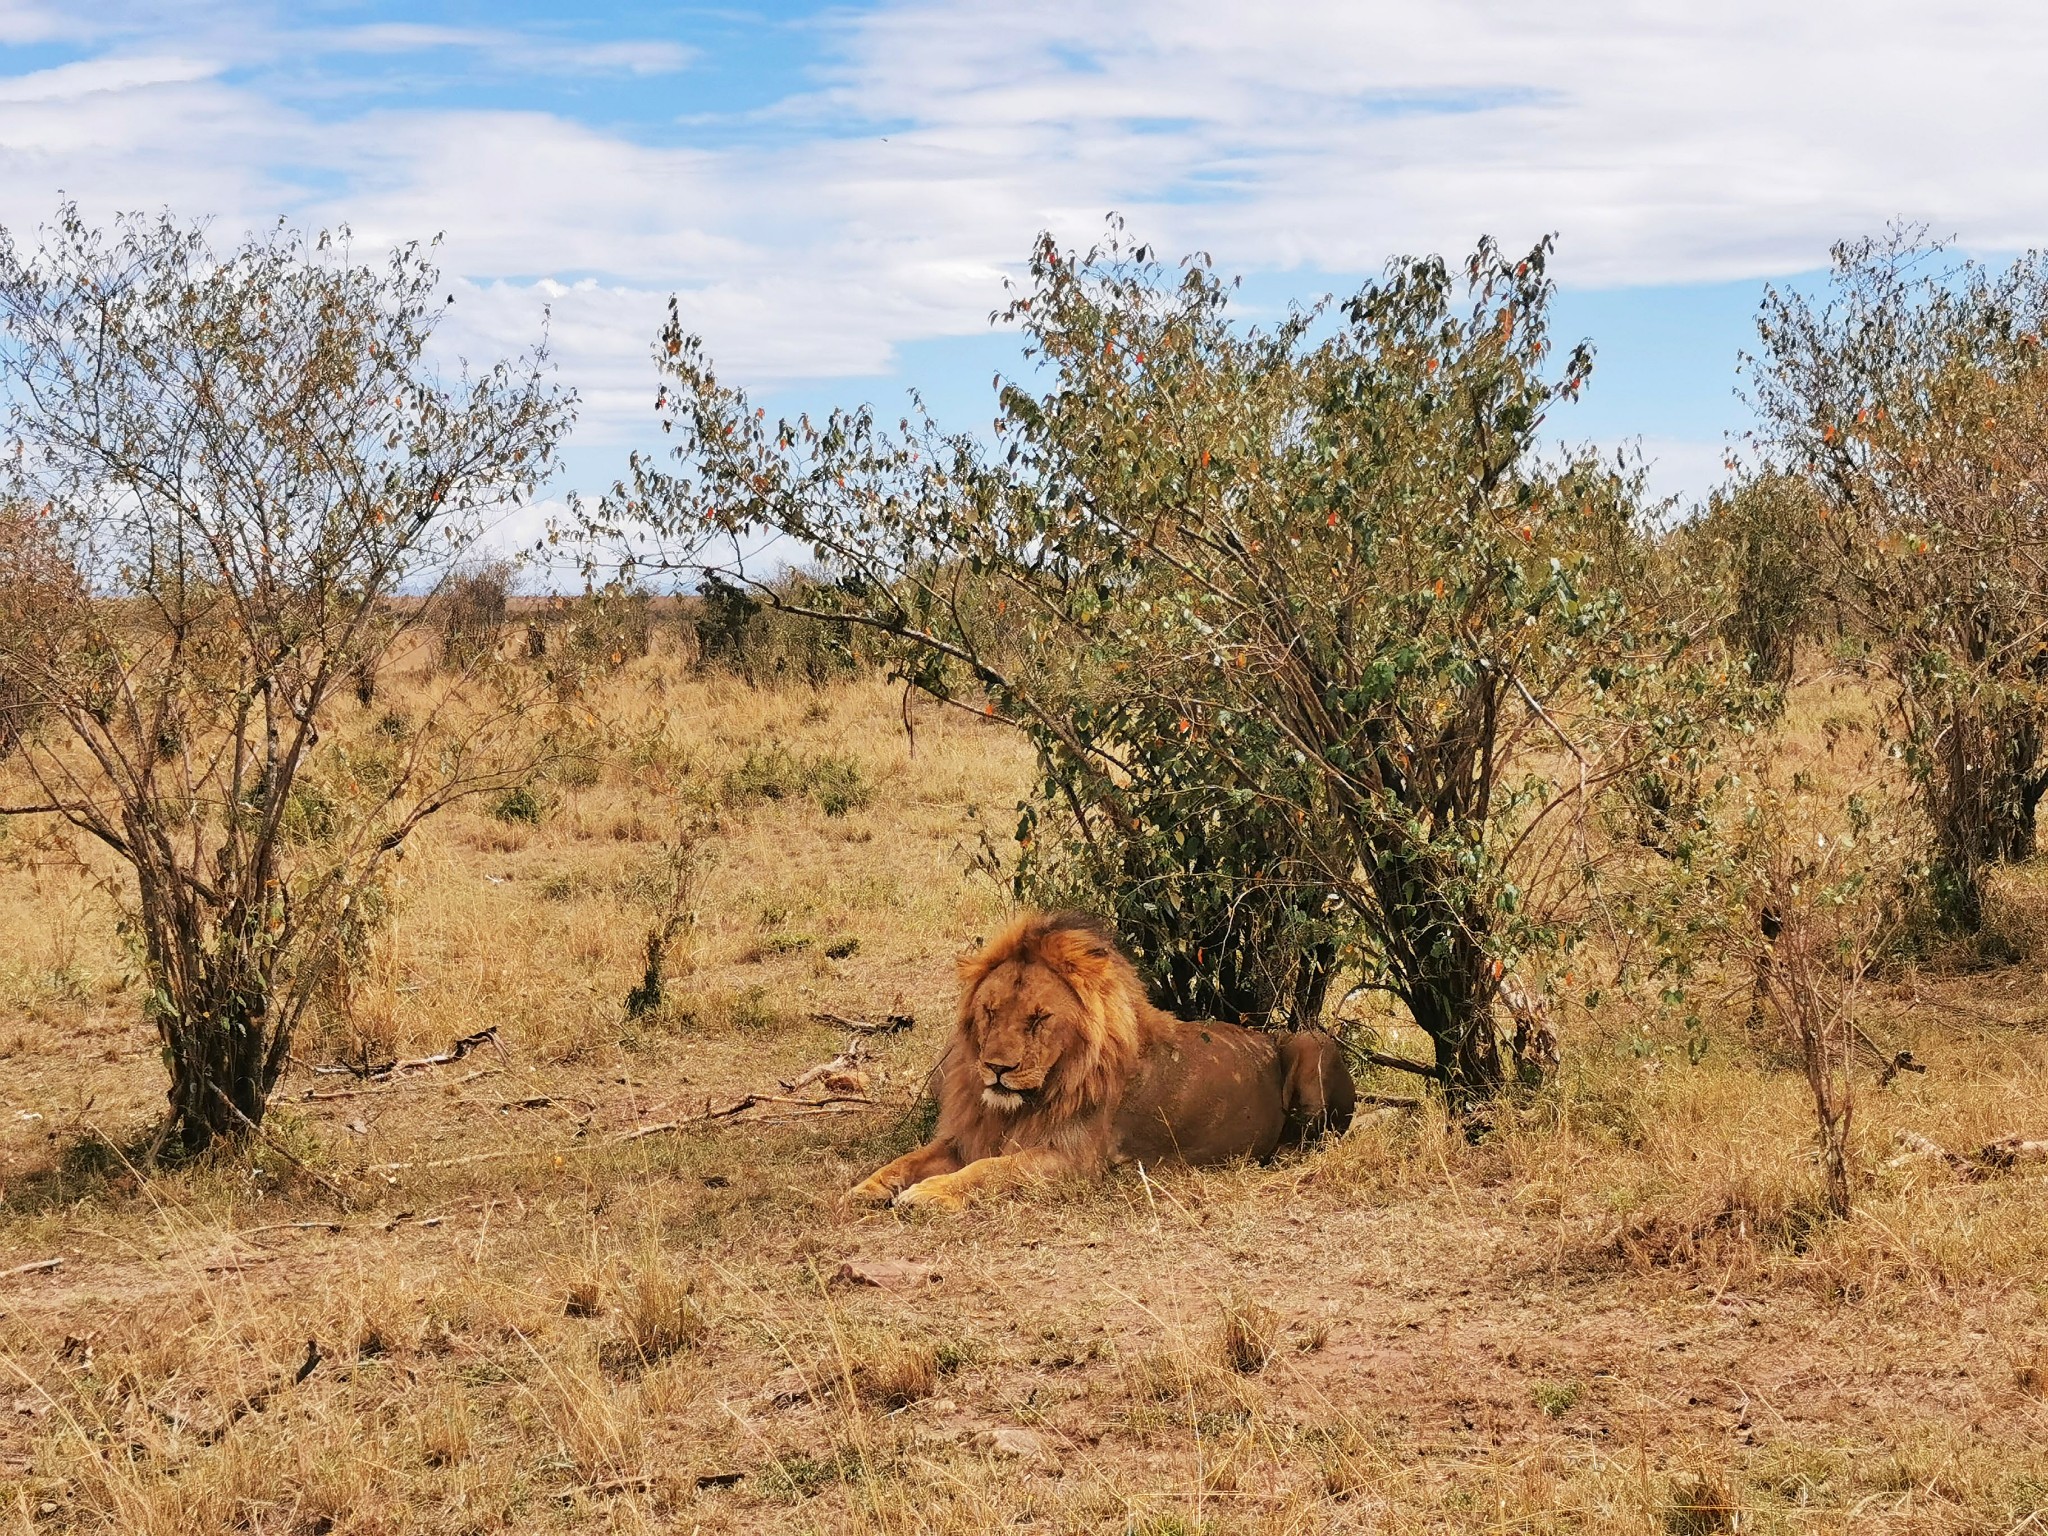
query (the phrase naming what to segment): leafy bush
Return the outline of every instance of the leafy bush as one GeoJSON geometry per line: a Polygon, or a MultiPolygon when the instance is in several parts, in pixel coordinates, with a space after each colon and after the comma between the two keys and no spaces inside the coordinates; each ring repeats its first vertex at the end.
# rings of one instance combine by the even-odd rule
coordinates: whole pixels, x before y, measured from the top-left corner
{"type": "Polygon", "coordinates": [[[1835,248],[1831,287],[1822,300],[1773,289],[1760,322],[1763,355],[1752,364],[1768,446],[1817,496],[1835,597],[1871,646],[1873,668],[1887,683],[1893,719],[1938,845],[1941,895],[1954,923],[1973,931],[1982,919],[1986,874],[1995,865],[2033,855],[2038,805],[2048,790],[2048,653],[2039,642],[2041,616],[2048,604],[2048,390],[2048,255],[2030,253],[2003,271],[1948,261],[1939,249],[1900,232],[1835,248]]]}
{"type": "Polygon", "coordinates": [[[1735,656],[1747,658],[1753,678],[1775,690],[1777,705],[1792,677],[1798,644],[1814,634],[1826,610],[1829,575],[1820,496],[1808,481],[1778,471],[1749,476],[1715,492],[1692,530],[1702,556],[1695,573],[1721,589],[1721,635],[1735,656]]]}
{"type": "Polygon", "coordinates": [[[1024,732],[1038,750],[1043,780],[1020,820],[1020,894],[1070,891],[1115,919],[1165,1003],[1189,1013],[1312,1021],[1339,966],[1396,993],[1435,1042],[1441,1078],[1459,1097],[1490,1093],[1504,1080],[1491,1003],[1505,970],[1573,939],[1570,902],[1593,873],[1568,829],[1603,791],[1674,749],[1701,750],[1716,680],[1674,633],[1627,598],[1639,554],[1637,482],[1586,457],[1547,461],[1537,447],[1550,407],[1577,396],[1591,369],[1587,347],[1552,360],[1546,243],[1518,260],[1484,243],[1458,278],[1437,258],[1402,260],[1344,304],[1334,327],[1298,313],[1270,331],[1240,327],[1228,312],[1230,288],[1199,258],[1172,270],[1117,235],[1079,259],[1043,240],[1010,311],[1049,381],[1044,393],[1001,388],[1001,457],[925,425],[892,435],[866,410],[773,424],[724,384],[674,316],[664,336],[664,427],[679,441],[676,475],[644,458],[590,530],[734,581],[745,573],[705,559],[711,537],[746,546],[773,532],[808,548],[822,584],[796,599],[757,584],[752,599],[857,635],[896,676],[1024,732]]]}
{"type": "Polygon", "coordinates": [[[489,803],[490,814],[499,821],[537,826],[544,817],[547,809],[545,801],[535,789],[527,785],[515,785],[496,796],[489,803]]]}
{"type": "Polygon", "coordinates": [[[779,743],[750,747],[742,763],[725,775],[723,790],[727,804],[740,804],[753,799],[779,801],[809,796],[828,816],[839,817],[873,803],[874,791],[858,761],[833,753],[799,756],[779,743]]]}
{"type": "Polygon", "coordinates": [[[555,595],[527,618],[521,651],[563,700],[577,698],[593,679],[613,674],[652,650],[655,625],[653,596],[627,581],[616,581],[572,597],[555,595]]]}
{"type": "Polygon", "coordinates": [[[573,412],[538,356],[500,363],[446,385],[427,360],[446,290],[417,246],[370,265],[350,260],[343,241],[276,231],[215,251],[202,229],[136,216],[102,232],[66,204],[29,251],[0,230],[0,388],[15,452],[0,459],[0,506],[33,507],[58,570],[92,571],[92,585],[36,582],[6,530],[0,543],[0,711],[35,728],[7,727],[19,785],[0,814],[62,816],[133,877],[111,881],[140,951],[146,1013],[170,1076],[168,1112],[151,1149],[196,1154],[259,1126],[300,1023],[348,952],[352,909],[423,819],[528,768],[520,700],[491,679],[424,685],[406,750],[378,786],[346,773],[333,703],[422,627],[461,614],[440,636],[457,653],[485,645],[506,576],[462,562],[499,516],[546,479],[573,412]]]}
{"type": "Polygon", "coordinates": [[[822,585],[799,574],[785,575],[769,583],[761,596],[713,571],[700,577],[694,619],[701,662],[731,672],[757,688],[798,682],[815,688],[858,671],[862,661],[844,631],[821,625],[792,610],[812,606],[830,607],[834,595],[822,585]]]}
{"type": "Polygon", "coordinates": [[[832,754],[822,754],[809,761],[810,780],[809,791],[827,817],[844,817],[849,811],[866,808],[874,800],[874,790],[859,764],[853,759],[832,754]]]}
{"type": "MultiPolygon", "coordinates": [[[[486,560],[457,571],[434,602],[434,621],[438,636],[440,665],[451,671],[466,671],[494,655],[505,620],[513,575],[511,564],[501,560],[486,560]]],[[[369,674],[368,695],[374,697],[374,672],[369,674]]]]}

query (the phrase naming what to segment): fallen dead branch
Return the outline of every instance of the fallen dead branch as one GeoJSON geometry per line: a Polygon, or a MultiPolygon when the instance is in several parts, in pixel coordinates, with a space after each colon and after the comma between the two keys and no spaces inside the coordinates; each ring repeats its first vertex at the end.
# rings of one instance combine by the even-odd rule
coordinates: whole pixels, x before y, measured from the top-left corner
{"type": "Polygon", "coordinates": [[[2028,1163],[2048,1162],[2048,1140],[2010,1136],[1988,1143],[1970,1155],[1955,1152],[1916,1132],[1897,1131],[1894,1140],[1901,1150],[1885,1166],[1898,1167],[1922,1160],[1939,1160],[1960,1176],[1969,1179],[1978,1179],[2028,1163]]]}
{"type": "Polygon", "coordinates": [[[1423,1100],[1414,1096],[1393,1095],[1370,1093],[1358,1093],[1355,1101],[1360,1104],[1395,1109],[1419,1108],[1423,1100]]]}
{"type": "Polygon", "coordinates": [[[469,1035],[456,1039],[446,1051],[421,1058],[397,1059],[374,1066],[368,1064],[338,1063],[316,1066],[311,1070],[320,1075],[349,1075],[368,1081],[384,1081],[400,1073],[426,1069],[458,1061],[474,1050],[488,1044],[502,1051],[497,1026],[493,1025],[469,1035]]]}
{"type": "Polygon", "coordinates": [[[912,1030],[915,1025],[914,1015],[903,1013],[892,1013],[879,1023],[854,1018],[827,1011],[813,1011],[812,1018],[816,1021],[863,1035],[887,1035],[912,1030]]]}
{"type": "Polygon", "coordinates": [[[433,1170],[525,1157],[560,1156],[572,1152],[588,1150],[599,1143],[582,1142],[552,1147],[542,1146],[526,1146],[438,1159],[404,1161],[370,1165],[369,1172],[390,1173],[408,1170],[433,1170]]]}
{"type": "Polygon", "coordinates": [[[47,1259],[25,1263],[4,1271],[0,1271],[0,1279],[9,1279],[34,1273],[50,1271],[61,1267],[65,1261],[61,1255],[47,1259]]]}
{"type": "Polygon", "coordinates": [[[652,1474],[638,1474],[609,1479],[604,1481],[579,1485],[563,1490],[556,1495],[558,1502],[572,1503],[579,1497],[595,1498],[610,1497],[633,1492],[648,1492],[655,1486],[652,1474]]]}
{"type": "Polygon", "coordinates": [[[2048,1162],[2048,1140],[2030,1139],[2012,1136],[1988,1144],[1979,1150],[1975,1157],[1986,1166],[2002,1169],[2014,1167],[2022,1163],[2048,1162]]]}
{"type": "Polygon", "coordinates": [[[864,1093],[866,1088],[866,1074],[860,1069],[866,1057],[859,1040],[855,1040],[847,1049],[829,1061],[812,1066],[793,1079],[782,1081],[780,1085],[785,1092],[793,1092],[819,1082],[829,1092],[845,1094],[864,1093]]]}
{"type": "Polygon", "coordinates": [[[650,1136],[675,1132],[695,1125],[733,1118],[749,1109],[765,1106],[786,1106],[801,1112],[845,1112],[849,1109],[872,1108],[876,1102],[865,1095],[828,1095],[814,1100],[778,1094],[757,1093],[746,1095],[734,1102],[715,1109],[708,1107],[702,1114],[688,1119],[667,1121],[636,1127],[617,1134],[612,1139],[614,1144],[636,1141],[650,1136]]]}

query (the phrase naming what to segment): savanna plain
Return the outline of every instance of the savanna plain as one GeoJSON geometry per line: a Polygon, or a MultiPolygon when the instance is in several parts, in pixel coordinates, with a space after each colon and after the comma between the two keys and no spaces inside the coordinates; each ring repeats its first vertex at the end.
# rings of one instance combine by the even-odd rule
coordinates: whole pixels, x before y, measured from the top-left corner
{"type": "MultiPolygon", "coordinates": [[[[2001,961],[1894,966],[1867,991],[1861,1026],[1926,1071],[1860,1075],[1854,1215],[1823,1218],[1806,1081],[1752,1020],[1743,976],[1697,983],[1695,1031],[1668,1012],[1560,1003],[1557,1080],[1493,1108],[1483,1135],[1422,1103],[1366,1105],[1348,1135],[1264,1166],[1127,1172],[936,1215],[848,1208],[841,1194],[929,1125],[918,1099],[955,1007],[952,962],[1011,915],[993,868],[1034,777],[1028,747],[993,724],[922,702],[875,678],[764,687],[703,667],[667,632],[587,691],[584,746],[526,795],[472,800],[423,827],[381,893],[389,907],[348,987],[302,1035],[262,1136],[180,1168],[141,1166],[164,1080],[102,864],[61,829],[18,820],[0,833],[0,1521],[25,1532],[774,1531],[1739,1531],[2027,1532],[2048,1529],[2048,1169],[1969,1177],[1938,1158],[1894,1156],[1903,1132],[1958,1149],[2048,1128],[2048,899],[2027,865],[2000,877],[2001,961]],[[664,909],[681,911],[657,1006],[626,1011],[664,909]]],[[[1820,772],[1871,720],[1857,684],[1818,673],[1794,692],[1783,766],[1820,772]]],[[[404,661],[337,728],[371,732],[415,684],[404,661]]],[[[1426,1042],[1382,1016],[1351,1025],[1385,1051],[1425,1055],[1426,1042]]],[[[1413,1079],[1365,1070],[1366,1095],[1412,1099],[1413,1079]]]]}

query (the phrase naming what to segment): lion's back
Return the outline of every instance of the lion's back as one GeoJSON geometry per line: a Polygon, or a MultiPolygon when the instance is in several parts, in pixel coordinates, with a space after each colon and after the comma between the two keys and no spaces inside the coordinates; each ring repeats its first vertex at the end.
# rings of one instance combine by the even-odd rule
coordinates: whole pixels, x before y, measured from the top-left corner
{"type": "Polygon", "coordinates": [[[1265,1158],[1277,1148],[1285,1128],[1284,1075],[1272,1037],[1229,1024],[1169,1019],[1147,1046],[1128,1081],[1114,1121],[1114,1158],[1119,1161],[1214,1163],[1242,1157],[1265,1158]]]}

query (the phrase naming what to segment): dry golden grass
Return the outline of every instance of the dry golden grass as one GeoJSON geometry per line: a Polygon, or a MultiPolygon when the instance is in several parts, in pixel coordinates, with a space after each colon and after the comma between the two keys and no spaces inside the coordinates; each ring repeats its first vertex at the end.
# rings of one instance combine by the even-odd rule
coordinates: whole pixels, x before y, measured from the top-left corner
{"type": "MultiPolygon", "coordinates": [[[[537,825],[459,810],[411,849],[350,1007],[303,1040],[271,1121],[276,1144],[149,1179],[124,1163],[162,1094],[115,923],[57,834],[14,826],[0,849],[0,1271],[56,1256],[64,1265],[0,1280],[0,1528],[25,1532],[980,1531],[2038,1531],[2048,1524],[2048,1182],[2039,1168],[1969,1183],[1926,1161],[1886,1168],[1895,1129],[1965,1148],[2018,1129],[2048,1134],[2048,1017],[2039,962],[1887,983],[1868,1022],[1932,1069],[1863,1091],[1856,1217],[1823,1221],[1804,1083],[1749,1048],[1734,1005],[1695,1068],[1674,1025],[1568,1013],[1566,1075],[1473,1145],[1434,1111],[1368,1117],[1341,1143],[1269,1166],[1113,1179],[935,1218],[843,1210],[838,1194],[916,1135],[908,1107],[948,1018],[951,958],[1003,916],[996,887],[969,868],[984,830],[1000,842],[1031,764],[1017,743],[967,717],[922,710],[913,756],[891,690],[871,683],[759,693],[656,654],[591,695],[591,767],[546,785],[537,825]],[[704,1122],[626,1142],[616,1136],[774,1086],[846,1045],[813,1011],[916,1014],[917,1029],[872,1044],[873,1110],[704,1122]],[[669,836],[686,810],[719,823],[661,1009],[627,1022],[669,836]],[[428,1052],[490,1024],[504,1047],[378,1085],[311,1073],[314,1062],[428,1052]],[[828,816],[814,788],[852,762],[873,798],[828,816]],[[883,1287],[843,1281],[847,1262],[911,1277],[883,1287]]],[[[1820,698],[1795,752],[1822,760],[1859,705],[1820,698]]],[[[2024,871],[2005,921],[2026,931],[2024,871]]]]}

